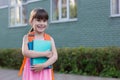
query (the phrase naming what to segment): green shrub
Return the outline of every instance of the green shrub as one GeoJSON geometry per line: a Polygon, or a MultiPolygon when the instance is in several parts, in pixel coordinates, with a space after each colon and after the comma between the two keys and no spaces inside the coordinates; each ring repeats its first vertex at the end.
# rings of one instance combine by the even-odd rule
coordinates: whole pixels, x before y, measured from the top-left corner
{"type": "Polygon", "coordinates": [[[2,67],[6,67],[15,69],[19,69],[22,62],[23,57],[21,53],[21,49],[1,49],[0,52],[0,66],[2,67]]]}
{"type": "Polygon", "coordinates": [[[66,73],[71,73],[85,75],[99,76],[108,77],[113,77],[117,78],[119,77],[120,79],[120,63],[119,65],[120,61],[120,49],[116,47],[112,47],[100,48],[89,48],[82,47],[78,48],[62,48],[58,49],[59,58],[57,62],[56,62],[54,66],[56,71],[58,71],[66,73]]]}
{"type": "MultiPolygon", "coordinates": [[[[58,57],[59,56],[57,61],[54,65],[54,70],[58,72],[67,73],[77,74],[84,75],[89,75],[96,76],[109,77],[120,78],[120,48],[116,47],[112,47],[98,48],[89,48],[83,47],[79,47],[77,48],[59,48],[57,49],[58,53],[58,57]]],[[[23,57],[21,53],[21,49],[1,49],[0,52],[0,66],[2,67],[6,67],[10,68],[19,69],[22,62],[23,57]]]]}

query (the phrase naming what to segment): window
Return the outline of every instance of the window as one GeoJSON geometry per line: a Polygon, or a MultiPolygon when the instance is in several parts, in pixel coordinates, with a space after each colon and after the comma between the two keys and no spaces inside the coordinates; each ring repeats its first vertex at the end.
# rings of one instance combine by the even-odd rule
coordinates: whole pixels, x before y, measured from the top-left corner
{"type": "Polygon", "coordinates": [[[77,7],[76,0],[51,0],[51,21],[54,22],[59,22],[66,21],[75,20],[77,17],[77,7]]]}
{"type": "Polygon", "coordinates": [[[120,16],[120,0],[111,0],[111,15],[114,16],[120,16]]]}
{"type": "Polygon", "coordinates": [[[25,0],[10,0],[9,14],[10,15],[9,22],[10,27],[21,26],[22,26],[27,23],[26,14],[26,5],[24,4],[25,2],[25,0]]]}

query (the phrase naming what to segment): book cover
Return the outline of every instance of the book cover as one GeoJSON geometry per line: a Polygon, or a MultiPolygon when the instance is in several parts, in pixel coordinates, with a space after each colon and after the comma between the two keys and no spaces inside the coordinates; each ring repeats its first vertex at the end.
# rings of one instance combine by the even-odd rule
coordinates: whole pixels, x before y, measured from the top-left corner
{"type": "Polygon", "coordinates": [[[28,42],[28,48],[29,50],[33,50],[33,42],[28,42]]]}
{"type": "MultiPolygon", "coordinates": [[[[28,44],[28,45],[33,47],[29,47],[29,48],[39,52],[44,52],[50,50],[51,50],[51,42],[46,40],[32,40],[34,41],[28,44]]],[[[38,58],[31,58],[30,62],[31,60],[31,65],[33,65],[43,63],[47,61],[49,59],[45,57],[40,57],[38,58]]],[[[52,68],[52,66],[48,66],[47,68],[52,68]]]]}

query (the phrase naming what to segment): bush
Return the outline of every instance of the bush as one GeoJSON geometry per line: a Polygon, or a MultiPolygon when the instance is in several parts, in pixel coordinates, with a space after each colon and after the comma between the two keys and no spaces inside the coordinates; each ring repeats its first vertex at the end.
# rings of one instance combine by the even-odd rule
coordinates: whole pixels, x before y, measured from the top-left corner
{"type": "Polygon", "coordinates": [[[21,53],[21,49],[1,49],[0,52],[0,66],[2,67],[6,67],[15,69],[19,69],[22,62],[23,57],[21,53]]]}
{"type": "MultiPolygon", "coordinates": [[[[58,72],[67,73],[77,74],[84,75],[89,75],[96,76],[109,77],[120,78],[120,48],[116,47],[112,47],[98,48],[90,48],[81,47],[77,48],[59,48],[57,49],[58,53],[58,57],[59,56],[57,61],[54,65],[54,70],[58,72]]],[[[23,57],[21,53],[21,49],[1,49],[0,52],[0,66],[5,67],[16,69],[19,69],[22,62],[23,57]]]]}
{"type": "Polygon", "coordinates": [[[58,71],[65,73],[71,73],[85,75],[99,76],[106,77],[112,77],[117,78],[119,77],[120,79],[120,63],[119,65],[120,61],[120,49],[116,47],[97,48],[87,48],[82,47],[78,48],[62,48],[58,49],[59,58],[57,62],[54,64],[55,70],[58,71]]]}

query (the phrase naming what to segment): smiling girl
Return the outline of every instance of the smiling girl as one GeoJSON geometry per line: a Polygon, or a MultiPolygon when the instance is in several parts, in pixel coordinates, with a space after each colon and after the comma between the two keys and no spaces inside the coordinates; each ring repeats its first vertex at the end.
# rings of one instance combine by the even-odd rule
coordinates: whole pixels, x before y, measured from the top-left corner
{"type": "MultiPolygon", "coordinates": [[[[22,52],[23,56],[26,57],[26,61],[24,67],[23,75],[22,80],[52,80],[54,79],[52,75],[53,75],[51,67],[50,69],[44,69],[47,67],[51,65],[56,62],[58,56],[57,55],[57,51],[55,45],[54,39],[50,36],[51,47],[52,47],[51,51],[38,52],[33,50],[29,50],[28,45],[29,40],[28,39],[29,34],[28,34],[23,37],[22,52]],[[32,67],[30,64],[30,58],[36,58],[39,57],[47,57],[48,59],[45,63],[33,65],[32,67]]],[[[32,27],[31,33],[32,32],[34,32],[34,39],[43,40],[45,40],[45,36],[44,35],[46,34],[45,31],[47,27],[48,23],[48,14],[44,9],[38,8],[37,9],[33,9],[31,12],[29,22],[32,27]]]]}

